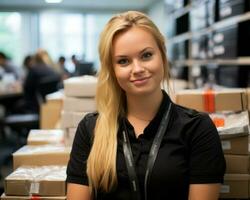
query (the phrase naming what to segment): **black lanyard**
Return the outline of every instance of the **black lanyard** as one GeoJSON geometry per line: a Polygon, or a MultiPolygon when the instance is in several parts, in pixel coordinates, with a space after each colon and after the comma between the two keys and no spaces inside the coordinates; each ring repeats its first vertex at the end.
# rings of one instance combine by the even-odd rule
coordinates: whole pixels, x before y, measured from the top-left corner
{"type": "MultiPolygon", "coordinates": [[[[159,127],[157,133],[154,138],[149,154],[146,171],[144,183],[144,188],[145,200],[147,200],[147,187],[157,155],[162,141],[162,139],[167,128],[169,121],[169,116],[172,104],[170,101],[167,111],[164,114],[159,127]]],[[[122,133],[123,133],[123,150],[125,158],[127,168],[130,181],[131,188],[133,193],[133,199],[136,200],[142,200],[141,198],[138,179],[136,174],[134,161],[130,143],[125,123],[123,119],[123,123],[124,129],[122,133]]]]}

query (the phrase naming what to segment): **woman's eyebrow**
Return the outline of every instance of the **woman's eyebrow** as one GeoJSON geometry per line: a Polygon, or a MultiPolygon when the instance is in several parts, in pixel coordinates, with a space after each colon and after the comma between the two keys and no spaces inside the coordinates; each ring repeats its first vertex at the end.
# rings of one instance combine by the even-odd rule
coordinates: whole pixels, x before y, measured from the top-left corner
{"type": "MultiPolygon", "coordinates": [[[[153,48],[151,47],[147,47],[143,49],[138,53],[141,54],[147,50],[153,50],[153,48]]],[[[124,58],[128,56],[124,55],[116,55],[113,57],[118,58],[124,58]]]]}

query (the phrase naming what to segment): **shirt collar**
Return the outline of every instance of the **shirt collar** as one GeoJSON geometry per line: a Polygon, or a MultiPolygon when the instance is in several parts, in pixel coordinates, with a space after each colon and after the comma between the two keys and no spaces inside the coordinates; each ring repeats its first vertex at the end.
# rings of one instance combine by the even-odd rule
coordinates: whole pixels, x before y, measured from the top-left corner
{"type": "MultiPolygon", "coordinates": [[[[142,136],[139,137],[145,137],[147,138],[154,137],[157,132],[159,126],[162,118],[171,101],[171,100],[167,93],[163,90],[162,89],[163,97],[163,98],[160,106],[155,116],[150,122],[144,130],[144,132],[142,136]]],[[[129,138],[132,138],[136,139],[133,129],[133,127],[127,119],[127,118],[124,117],[123,120],[125,120],[125,124],[128,132],[129,138]]],[[[123,130],[123,126],[121,122],[120,124],[123,130]]],[[[119,132],[121,132],[120,130],[119,132]]]]}

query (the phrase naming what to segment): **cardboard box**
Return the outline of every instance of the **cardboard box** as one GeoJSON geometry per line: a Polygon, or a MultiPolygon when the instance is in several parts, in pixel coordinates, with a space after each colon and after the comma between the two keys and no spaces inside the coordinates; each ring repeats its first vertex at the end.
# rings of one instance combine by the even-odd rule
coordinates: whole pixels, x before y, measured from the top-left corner
{"type": "Polygon", "coordinates": [[[60,121],[61,117],[61,113],[63,105],[63,101],[62,99],[60,100],[49,100],[44,104],[40,107],[40,128],[43,129],[52,129],[56,128],[57,123],[60,121]]]}
{"type": "Polygon", "coordinates": [[[223,152],[226,154],[233,154],[244,155],[248,155],[249,153],[249,136],[240,136],[242,137],[238,137],[226,139],[221,141],[223,152]]]}
{"type": "Polygon", "coordinates": [[[201,90],[183,90],[178,92],[176,96],[176,103],[182,106],[194,109],[199,111],[206,112],[230,111],[239,111],[246,110],[247,108],[247,100],[246,93],[244,89],[222,89],[224,90],[220,90],[205,92],[207,91],[201,90]]]}
{"type": "Polygon", "coordinates": [[[64,80],[64,91],[66,96],[71,97],[94,97],[96,93],[97,82],[97,78],[93,76],[89,76],[85,75],[87,76],[75,77],[73,77],[66,80],[64,80]]]}
{"type": "Polygon", "coordinates": [[[82,98],[66,97],[64,100],[63,109],[64,111],[75,112],[92,112],[96,110],[95,98],[82,98]]]}
{"type": "Polygon", "coordinates": [[[71,112],[63,111],[62,114],[61,127],[64,128],[72,128],[77,127],[79,123],[87,113],[88,112],[71,112]]]}
{"type": "Polygon", "coordinates": [[[60,90],[49,94],[47,94],[45,98],[46,98],[46,101],[62,101],[62,99],[63,99],[65,95],[64,96],[64,91],[62,90],[60,90]]]}
{"type": "Polygon", "coordinates": [[[34,129],[30,131],[28,136],[27,139],[27,144],[30,145],[36,145],[53,144],[64,144],[64,134],[63,130],[58,129],[48,130],[36,129],[34,129]]]}
{"type": "Polygon", "coordinates": [[[226,165],[226,173],[229,174],[248,174],[249,172],[249,156],[247,155],[225,155],[226,165]]]}
{"type": "Polygon", "coordinates": [[[14,170],[21,166],[25,165],[28,166],[34,166],[53,165],[67,165],[69,159],[71,148],[60,145],[39,145],[41,146],[34,145],[30,146],[26,145],[21,148],[17,151],[13,153],[13,166],[14,170]]]}
{"type": "Polygon", "coordinates": [[[247,102],[248,106],[248,110],[250,111],[250,88],[247,88],[247,96],[248,104],[247,102]]]}
{"type": "Polygon", "coordinates": [[[249,134],[249,116],[248,111],[243,111],[241,112],[227,112],[213,113],[209,114],[210,118],[212,119],[216,126],[219,133],[221,139],[225,139],[235,137],[247,135],[249,134]]]}
{"type": "Polygon", "coordinates": [[[2,200],[33,200],[37,199],[42,200],[66,200],[66,196],[52,196],[48,197],[42,196],[36,197],[38,196],[7,196],[3,193],[1,197],[2,200]]]}
{"type": "Polygon", "coordinates": [[[39,167],[33,166],[23,166],[16,169],[15,171],[5,178],[4,186],[6,195],[25,196],[31,195],[48,196],[66,196],[66,166],[43,166],[39,167]]]}
{"type": "Polygon", "coordinates": [[[246,198],[246,200],[249,196],[249,175],[247,174],[226,174],[224,178],[224,182],[222,186],[221,185],[220,198],[246,198]]]}

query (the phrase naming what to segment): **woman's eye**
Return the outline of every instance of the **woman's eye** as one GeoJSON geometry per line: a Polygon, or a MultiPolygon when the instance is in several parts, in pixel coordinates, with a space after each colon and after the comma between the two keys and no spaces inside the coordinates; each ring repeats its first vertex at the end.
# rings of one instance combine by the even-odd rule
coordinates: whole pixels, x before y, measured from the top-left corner
{"type": "Polygon", "coordinates": [[[121,65],[125,65],[129,63],[128,59],[121,59],[116,62],[121,65]]]}
{"type": "Polygon", "coordinates": [[[150,52],[146,52],[142,54],[142,59],[146,59],[146,60],[152,57],[152,53],[150,52]]]}

